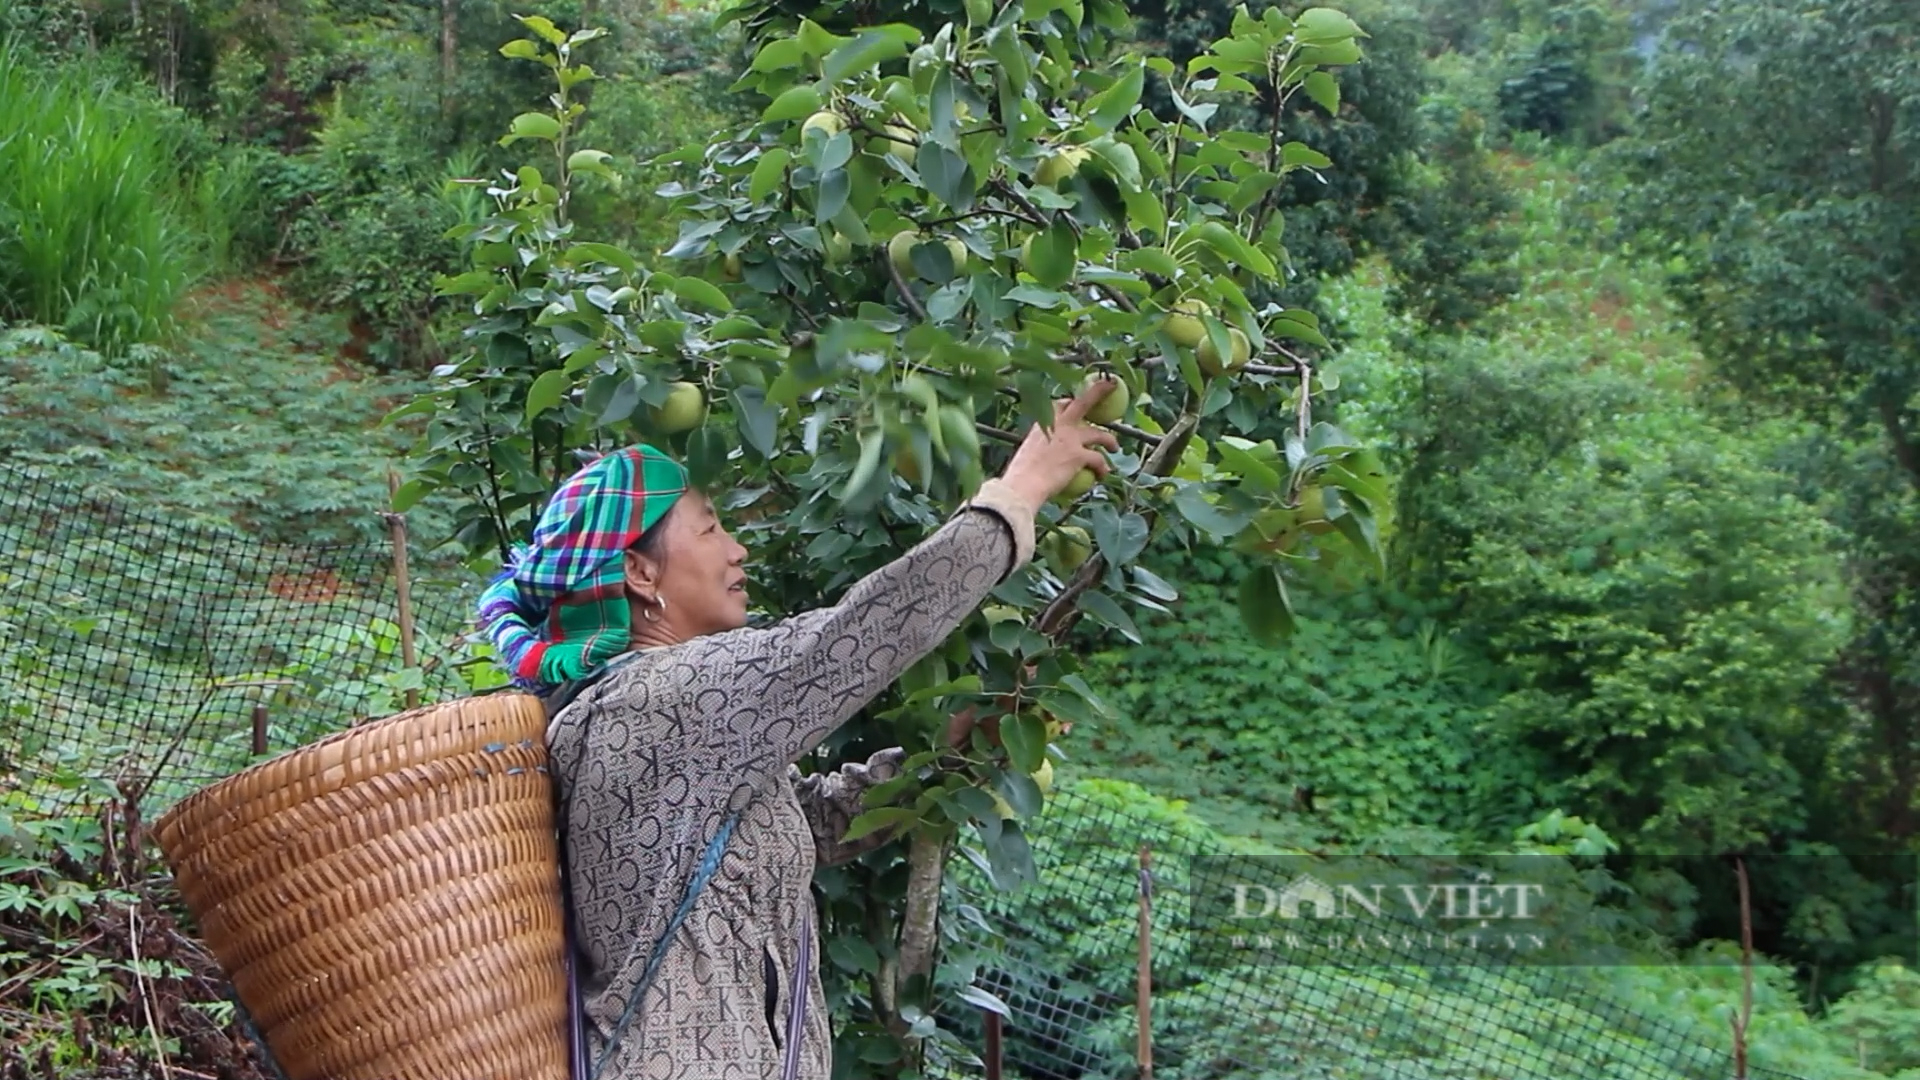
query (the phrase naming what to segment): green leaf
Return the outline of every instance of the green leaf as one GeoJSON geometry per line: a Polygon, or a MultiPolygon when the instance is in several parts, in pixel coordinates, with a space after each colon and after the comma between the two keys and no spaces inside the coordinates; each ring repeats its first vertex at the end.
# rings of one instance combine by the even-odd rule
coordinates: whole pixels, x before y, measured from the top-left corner
{"type": "Polygon", "coordinates": [[[860,433],[861,455],[841,495],[841,502],[852,502],[877,476],[881,453],[886,441],[884,432],[869,428],[860,433]]]}
{"type": "Polygon", "coordinates": [[[1145,69],[1143,65],[1135,63],[1129,65],[1126,73],[1112,86],[1091,98],[1088,103],[1089,116],[1093,127],[1100,131],[1109,131],[1117,127],[1133,111],[1143,93],[1145,69]]]}
{"type": "Polygon", "coordinates": [[[1323,348],[1329,347],[1328,341],[1320,331],[1302,322],[1286,317],[1274,319],[1267,329],[1271,336],[1288,339],[1305,341],[1323,348]]]}
{"type": "Polygon", "coordinates": [[[1122,517],[1112,506],[1097,505],[1089,513],[1092,534],[1103,557],[1112,565],[1125,565],[1138,556],[1146,547],[1149,536],[1149,527],[1144,517],[1131,511],[1122,517]]]}
{"type": "Polygon", "coordinates": [[[1336,9],[1324,8],[1309,8],[1294,19],[1294,32],[1296,39],[1303,43],[1314,44],[1324,44],[1346,40],[1362,34],[1360,28],[1345,14],[1336,9]]]}
{"type": "Polygon", "coordinates": [[[799,66],[806,56],[797,39],[783,37],[769,42],[758,51],[749,69],[756,72],[767,72],[785,70],[799,66]]]}
{"type": "Polygon", "coordinates": [[[1037,871],[1033,859],[1031,847],[1017,821],[1001,822],[996,835],[983,838],[994,883],[997,888],[1008,891],[1016,890],[1037,879],[1037,871]]]}
{"type": "Polygon", "coordinates": [[[832,938],[827,947],[827,953],[834,962],[850,973],[872,973],[879,970],[879,955],[872,945],[862,938],[848,934],[841,934],[832,938]]]}
{"type": "Polygon", "coordinates": [[[838,47],[827,57],[822,66],[822,79],[829,84],[838,83],[853,73],[869,71],[886,61],[905,56],[908,50],[907,42],[895,35],[873,30],[865,30],[852,40],[838,47]]]}
{"type": "Polygon", "coordinates": [[[1143,640],[1134,622],[1118,604],[1103,591],[1089,590],[1078,597],[1078,604],[1089,615],[1103,624],[1117,631],[1134,643],[1140,644],[1143,640]]]}
{"type": "Polygon", "coordinates": [[[891,827],[916,819],[920,815],[911,807],[897,807],[889,806],[865,811],[852,820],[845,835],[840,838],[841,844],[849,843],[891,827]]]}
{"type": "Polygon", "coordinates": [[[561,123],[554,117],[545,113],[530,112],[517,115],[510,124],[511,137],[550,139],[557,138],[561,131],[561,123]]]}
{"type": "Polygon", "coordinates": [[[1339,115],[1340,91],[1338,81],[1330,74],[1324,71],[1314,71],[1307,75],[1302,84],[1302,89],[1312,101],[1319,105],[1331,115],[1339,115]]]}
{"type": "Polygon", "coordinates": [[[572,266],[579,267],[595,262],[603,263],[614,267],[629,275],[638,271],[638,264],[628,252],[616,245],[594,242],[578,242],[568,246],[567,255],[572,266]]]}
{"type": "Polygon", "coordinates": [[[1195,231],[1197,236],[1210,247],[1233,263],[1247,268],[1264,277],[1273,278],[1277,272],[1272,260],[1236,232],[1218,221],[1207,221],[1198,226],[1195,231]]]}
{"type": "Polygon", "coordinates": [[[851,176],[845,168],[835,168],[821,174],[817,188],[815,214],[816,225],[824,225],[837,216],[847,204],[851,191],[851,176]]]}
{"type": "Polygon", "coordinates": [[[1070,224],[1063,219],[1057,221],[1048,229],[1033,236],[1028,247],[1030,258],[1027,269],[1041,285],[1049,289],[1057,289],[1072,278],[1077,259],[1078,238],[1070,224]]]}
{"type": "Polygon", "coordinates": [[[611,157],[607,152],[595,149],[582,149],[570,153],[567,162],[567,169],[572,172],[582,172],[610,179],[615,179],[615,174],[609,164],[611,157]]]}
{"type": "Polygon", "coordinates": [[[1243,482],[1258,491],[1277,491],[1282,481],[1278,451],[1270,441],[1255,445],[1228,436],[1216,440],[1214,448],[1220,456],[1222,467],[1242,478],[1243,482]]]}
{"type": "Polygon", "coordinates": [[[1094,152],[1096,159],[1107,167],[1124,191],[1139,190],[1142,180],[1140,161],[1133,147],[1111,137],[1103,137],[1087,145],[1094,152]]]}
{"type": "Polygon", "coordinates": [[[1172,281],[1179,276],[1180,266],[1164,248],[1148,247],[1127,252],[1120,260],[1120,266],[1129,271],[1154,274],[1172,281]]]}
{"type": "Polygon", "coordinates": [[[751,447],[764,459],[772,457],[779,418],[777,410],[769,404],[764,391],[755,386],[741,386],[734,389],[731,393],[742,438],[746,445],[751,447]]]}
{"type": "Polygon", "coordinates": [[[990,992],[976,985],[969,984],[957,990],[957,997],[977,1009],[992,1012],[1004,1017],[1011,1018],[1011,1011],[1004,1001],[990,992]]]}
{"type": "MultiPolygon", "coordinates": [[[[1031,770],[1016,767],[1002,770],[995,774],[993,784],[1016,814],[1022,817],[1031,817],[1038,814],[1044,806],[1044,798],[1036,783],[1029,774],[1031,770]]],[[[1002,720],[1003,730],[1013,718],[1009,717],[1002,720]]],[[[1030,719],[1038,723],[1038,716],[1023,716],[1022,719],[1030,719]]]]}
{"type": "Polygon", "coordinates": [[[1327,156],[1299,142],[1289,142],[1282,147],[1282,164],[1288,167],[1306,166],[1316,168],[1329,168],[1333,162],[1327,156]]]}
{"type": "Polygon", "coordinates": [[[1279,173],[1262,170],[1246,176],[1237,186],[1227,201],[1229,208],[1236,213],[1244,213],[1262,198],[1282,179],[1279,173]]]}
{"type": "Polygon", "coordinates": [[[1000,734],[1014,767],[1028,774],[1039,768],[1044,759],[1047,736],[1043,719],[1036,714],[1028,712],[1003,717],[999,726],[1000,734]]]}
{"type": "Polygon", "coordinates": [[[551,20],[543,16],[517,16],[518,21],[551,44],[557,46],[566,43],[566,35],[558,29],[551,20]]]}
{"type": "Polygon", "coordinates": [[[508,42],[500,47],[499,52],[502,57],[534,60],[538,60],[541,55],[538,43],[530,39],[517,39],[508,42]]]}
{"type": "Polygon", "coordinates": [[[1254,567],[1241,582],[1238,596],[1241,619],[1258,640],[1270,644],[1277,643],[1290,637],[1296,625],[1289,597],[1277,566],[1263,565],[1254,567]]]}
{"type": "Polygon", "coordinates": [[[673,291],[676,297],[684,303],[716,312],[732,311],[732,304],[723,291],[713,284],[696,277],[685,276],[674,280],[673,291]]]}
{"type": "Polygon", "coordinates": [[[804,84],[789,89],[778,96],[763,112],[761,118],[763,122],[789,121],[803,118],[818,110],[821,105],[821,99],[813,84],[804,84]]]}
{"type": "Polygon", "coordinates": [[[839,45],[850,39],[831,33],[809,18],[803,18],[796,33],[795,38],[808,56],[820,57],[826,55],[839,45]]]}
{"type": "Polygon", "coordinates": [[[570,380],[564,371],[556,369],[546,371],[536,378],[529,389],[525,404],[526,415],[530,420],[560,403],[570,386],[570,380]]]}
{"type": "Polygon", "coordinates": [[[1205,498],[1206,485],[1189,482],[1180,487],[1174,498],[1175,508],[1185,520],[1222,541],[1237,535],[1253,517],[1250,513],[1225,510],[1205,498]]]}
{"type": "Polygon", "coordinates": [[[791,158],[790,151],[780,146],[767,150],[756,165],[749,184],[749,198],[755,202],[762,200],[774,191],[784,186],[787,165],[791,158]]]}
{"type": "Polygon", "coordinates": [[[434,489],[426,480],[416,479],[403,484],[395,493],[391,502],[391,510],[396,513],[404,513],[416,505],[434,489]]]}
{"type": "Polygon", "coordinates": [[[690,483],[700,489],[712,490],[726,471],[729,446],[726,438],[717,425],[709,423],[698,428],[689,436],[687,462],[690,483]]]}
{"type": "Polygon", "coordinates": [[[921,142],[916,157],[916,167],[928,191],[958,213],[965,213],[970,209],[974,195],[975,177],[969,164],[957,153],[929,140],[921,142]]]}

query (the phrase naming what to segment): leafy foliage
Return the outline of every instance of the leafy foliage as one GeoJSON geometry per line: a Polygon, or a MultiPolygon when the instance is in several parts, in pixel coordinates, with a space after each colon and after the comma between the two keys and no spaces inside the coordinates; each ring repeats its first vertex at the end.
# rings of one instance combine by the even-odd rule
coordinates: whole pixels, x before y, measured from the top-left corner
{"type": "Polygon", "coordinates": [[[1238,628],[1234,583],[1241,572],[1232,560],[1203,556],[1158,564],[1158,571],[1184,585],[1176,614],[1142,621],[1143,644],[1094,655],[1094,682],[1106,687],[1116,716],[1076,730],[1072,754],[1085,770],[1141,784],[1166,796],[1183,798],[1233,832],[1296,845],[1413,841],[1424,831],[1497,835],[1523,819],[1534,778],[1487,743],[1484,731],[1493,672],[1461,646],[1417,600],[1383,589],[1323,584],[1297,595],[1299,623],[1289,648],[1277,651],[1245,640],[1238,628]]]}
{"type": "MultiPolygon", "coordinates": [[[[81,485],[96,484],[183,519],[239,524],[269,539],[316,542],[385,536],[375,512],[386,502],[386,469],[407,443],[393,434],[368,436],[382,409],[419,387],[415,381],[367,374],[337,359],[349,336],[340,321],[300,311],[270,289],[237,287],[200,294],[188,316],[180,356],[159,362],[173,371],[165,389],[47,331],[28,328],[0,332],[0,451],[14,462],[44,466],[81,485]]],[[[418,536],[432,536],[446,529],[426,509],[415,523],[418,536]]]]}
{"type": "Polygon", "coordinates": [[[1878,862],[1920,834],[1920,677],[1909,660],[1920,635],[1920,566],[1912,541],[1920,514],[1920,365],[1912,344],[1912,314],[1919,302],[1920,153],[1915,143],[1914,103],[1920,78],[1905,60],[1920,21],[1912,5],[1882,0],[1851,0],[1831,5],[1738,2],[1683,6],[1648,82],[1645,129],[1620,155],[1634,179],[1626,225],[1668,262],[1676,294],[1716,372],[1753,400],[1821,425],[1824,444],[1802,458],[1832,493],[1854,549],[1850,575],[1861,627],[1838,672],[1836,724],[1876,751],[1847,764],[1871,779],[1843,799],[1843,815],[1876,821],[1891,846],[1861,857],[1878,862]]]}

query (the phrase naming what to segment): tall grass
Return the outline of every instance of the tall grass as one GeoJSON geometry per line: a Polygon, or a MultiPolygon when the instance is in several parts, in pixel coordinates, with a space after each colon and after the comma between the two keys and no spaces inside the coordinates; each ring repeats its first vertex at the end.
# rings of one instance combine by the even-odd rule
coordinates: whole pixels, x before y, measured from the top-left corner
{"type": "Polygon", "coordinates": [[[18,44],[0,42],[0,316],[55,326],[111,355],[136,343],[163,340],[172,329],[174,304],[195,275],[198,245],[183,221],[173,137],[158,108],[74,65],[40,66],[18,44]]]}

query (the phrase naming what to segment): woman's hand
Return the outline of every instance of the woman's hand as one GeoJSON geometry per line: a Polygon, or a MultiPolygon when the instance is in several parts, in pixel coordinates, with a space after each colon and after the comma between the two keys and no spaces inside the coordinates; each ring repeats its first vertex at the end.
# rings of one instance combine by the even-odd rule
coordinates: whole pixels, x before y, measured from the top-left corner
{"type": "Polygon", "coordinates": [[[1097,447],[1118,450],[1118,438],[1105,428],[1084,419],[1089,409],[1114,388],[1118,380],[1097,380],[1087,384],[1075,398],[1057,402],[1054,423],[1050,432],[1037,423],[1030,428],[1001,477],[1035,508],[1064,489],[1082,468],[1091,469],[1097,477],[1104,477],[1112,467],[1097,447]]]}

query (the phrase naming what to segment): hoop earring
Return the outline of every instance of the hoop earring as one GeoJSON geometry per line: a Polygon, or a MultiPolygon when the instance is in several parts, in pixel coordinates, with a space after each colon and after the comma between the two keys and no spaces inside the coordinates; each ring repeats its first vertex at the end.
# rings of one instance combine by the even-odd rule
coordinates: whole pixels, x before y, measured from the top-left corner
{"type": "Polygon", "coordinates": [[[650,623],[658,623],[667,606],[667,600],[663,597],[655,597],[654,602],[658,607],[643,607],[641,613],[643,618],[650,623]]]}

